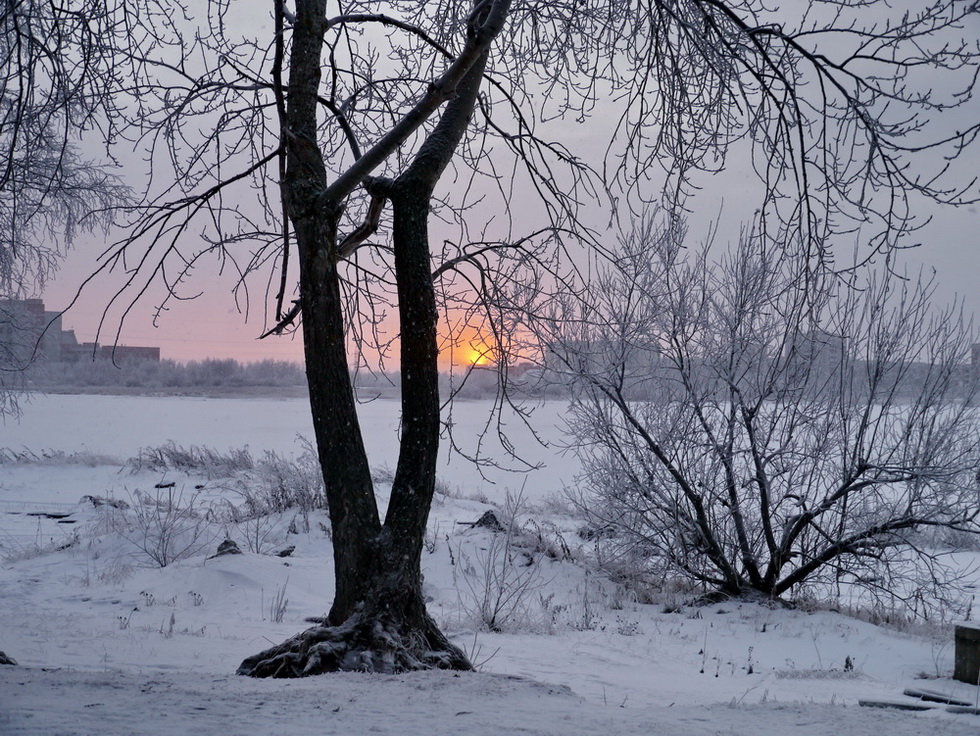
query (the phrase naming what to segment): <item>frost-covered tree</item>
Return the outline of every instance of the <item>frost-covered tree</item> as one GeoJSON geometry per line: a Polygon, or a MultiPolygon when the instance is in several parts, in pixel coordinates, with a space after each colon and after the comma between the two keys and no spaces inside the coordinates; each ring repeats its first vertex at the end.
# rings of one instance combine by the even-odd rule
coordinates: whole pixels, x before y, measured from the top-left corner
{"type": "Polygon", "coordinates": [[[654,579],[679,575],[728,595],[790,596],[802,589],[833,596],[849,585],[853,601],[869,590],[877,600],[917,602],[925,590],[944,601],[955,597],[955,567],[942,564],[941,539],[980,533],[980,420],[976,406],[977,376],[969,362],[974,333],[958,309],[933,307],[934,283],[896,275],[892,263],[846,282],[836,275],[816,273],[795,247],[773,248],[752,232],[714,262],[707,248],[695,254],[682,249],[683,227],[649,228],[626,240],[618,259],[599,278],[591,301],[555,322],[549,364],[565,383],[575,386],[571,428],[584,462],[574,497],[596,528],[608,531],[614,546],[654,579]]]}
{"type": "Polygon", "coordinates": [[[8,0],[0,9],[0,414],[17,412],[17,391],[24,386],[24,371],[35,355],[43,326],[14,301],[38,292],[55,270],[78,230],[108,225],[109,210],[126,199],[126,190],[105,166],[101,166],[81,154],[81,140],[86,136],[96,145],[114,136],[113,113],[117,99],[105,82],[112,68],[124,63],[121,53],[128,43],[120,28],[122,17],[99,2],[57,3],[44,0],[8,0]]]}

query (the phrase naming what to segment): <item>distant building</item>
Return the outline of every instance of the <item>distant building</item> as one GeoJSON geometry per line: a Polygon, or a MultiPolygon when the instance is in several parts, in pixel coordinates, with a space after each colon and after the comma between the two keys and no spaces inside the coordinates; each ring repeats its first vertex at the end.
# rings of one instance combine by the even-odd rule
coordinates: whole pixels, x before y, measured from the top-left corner
{"type": "Polygon", "coordinates": [[[79,343],[73,330],[63,330],[61,312],[46,311],[43,299],[8,300],[0,300],[0,345],[3,349],[3,362],[8,365],[23,366],[32,361],[45,362],[70,362],[87,359],[123,361],[157,361],[161,359],[159,347],[101,346],[97,343],[79,343]]]}
{"type": "Polygon", "coordinates": [[[45,361],[61,361],[61,315],[45,312],[43,300],[37,299],[13,300],[0,300],[0,343],[3,347],[5,363],[14,366],[25,365],[33,359],[45,361]]]}

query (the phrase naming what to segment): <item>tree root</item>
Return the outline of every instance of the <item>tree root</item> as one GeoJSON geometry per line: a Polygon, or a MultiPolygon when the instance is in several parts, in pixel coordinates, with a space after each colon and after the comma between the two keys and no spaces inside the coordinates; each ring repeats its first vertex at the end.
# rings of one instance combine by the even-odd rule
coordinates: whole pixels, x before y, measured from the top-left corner
{"type": "Polygon", "coordinates": [[[281,644],[244,659],[236,674],[256,677],[291,678],[309,676],[337,671],[357,671],[389,674],[413,670],[436,669],[471,670],[472,666],[462,651],[446,639],[429,618],[419,626],[396,622],[358,612],[339,626],[315,626],[290,638],[281,644]]]}

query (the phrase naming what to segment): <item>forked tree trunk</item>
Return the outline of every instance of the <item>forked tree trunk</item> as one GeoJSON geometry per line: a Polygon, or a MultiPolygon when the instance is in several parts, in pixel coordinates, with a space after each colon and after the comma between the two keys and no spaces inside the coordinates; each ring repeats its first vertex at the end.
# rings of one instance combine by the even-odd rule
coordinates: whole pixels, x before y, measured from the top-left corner
{"type": "Polygon", "coordinates": [[[467,657],[444,636],[427,612],[422,592],[421,557],[429,510],[434,492],[440,423],[439,409],[435,294],[432,285],[427,236],[428,196],[423,190],[395,183],[387,190],[393,205],[393,226],[401,327],[402,413],[401,449],[385,523],[380,525],[346,362],[336,267],[330,267],[309,276],[316,280],[311,299],[303,302],[307,368],[315,431],[326,484],[333,533],[336,585],[335,599],[326,621],[242,662],[239,674],[280,677],[304,676],[334,670],[397,671],[432,667],[470,669],[467,657]]]}
{"type": "MultiPolygon", "coordinates": [[[[392,202],[395,269],[399,307],[402,392],[402,431],[399,457],[386,518],[380,522],[347,363],[344,312],[337,261],[337,225],[339,208],[318,198],[325,185],[324,165],[317,148],[304,142],[316,140],[315,96],[296,94],[318,87],[319,66],[297,71],[295,59],[319,59],[319,35],[301,31],[299,11],[293,44],[288,121],[291,130],[285,196],[299,251],[304,345],[315,437],[326,486],[333,536],[336,596],[326,621],[244,661],[237,672],[254,676],[295,677],[341,669],[389,672],[432,667],[470,669],[466,656],[444,636],[427,612],[422,592],[421,553],[435,484],[440,424],[438,385],[437,312],[428,239],[429,204],[434,188],[460,141],[474,107],[487,56],[485,49],[460,81],[437,126],[422,145],[411,166],[395,180],[371,180],[370,190],[392,202]]],[[[322,13],[322,0],[298,4],[298,8],[318,5],[322,13]]]]}
{"type": "Polygon", "coordinates": [[[389,672],[433,667],[470,669],[466,656],[446,639],[427,612],[422,592],[421,557],[429,510],[434,491],[440,422],[439,411],[436,322],[437,314],[429,260],[427,231],[428,197],[418,186],[413,190],[395,183],[387,190],[393,202],[393,229],[401,325],[402,417],[401,449],[385,523],[380,524],[346,361],[338,274],[334,265],[317,268],[318,258],[303,258],[304,286],[304,332],[309,388],[320,461],[323,468],[332,526],[336,585],[335,599],[326,621],[242,662],[239,673],[255,676],[294,677],[341,669],[389,672]]]}

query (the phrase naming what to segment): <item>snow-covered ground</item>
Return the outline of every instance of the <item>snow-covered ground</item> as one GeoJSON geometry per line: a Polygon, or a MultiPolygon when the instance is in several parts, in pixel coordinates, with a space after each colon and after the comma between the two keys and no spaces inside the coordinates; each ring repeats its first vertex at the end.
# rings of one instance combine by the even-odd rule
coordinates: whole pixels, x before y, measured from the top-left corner
{"type": "MultiPolygon", "coordinates": [[[[229,505],[243,502],[243,476],[215,477],[202,470],[134,470],[126,459],[169,440],[226,451],[247,445],[256,459],[266,450],[298,455],[310,428],[307,404],[294,400],[50,396],[34,399],[21,422],[0,426],[0,446],[22,454],[22,461],[0,463],[0,648],[20,663],[0,669],[0,734],[557,734],[980,734],[980,716],[948,713],[943,705],[920,713],[860,707],[859,700],[914,702],[902,694],[906,688],[930,689],[976,704],[980,689],[952,680],[952,630],[939,626],[878,627],[831,611],[786,610],[736,601],[666,613],[663,602],[645,604],[588,568],[592,543],[576,534],[582,523],[554,499],[575,472],[574,459],[537,444],[515,421],[509,427],[526,459],[547,466],[524,475],[477,471],[459,458],[442,463],[443,486],[432,512],[424,565],[431,612],[478,666],[478,673],[415,673],[398,676],[336,674],[299,681],[250,680],[232,674],[242,659],[299,631],[329,606],[332,586],[331,552],[323,513],[291,510],[259,520],[230,519],[229,505]],[[175,498],[198,511],[193,526],[172,522],[190,548],[186,557],[161,568],[151,562],[154,529],[135,520],[133,510],[81,500],[85,496],[136,504],[140,495],[175,498]],[[490,508],[505,520],[522,493],[513,548],[505,555],[505,537],[467,525],[490,508]],[[245,554],[210,558],[225,535],[237,539],[245,554]],[[499,633],[481,630],[481,623],[495,608],[499,633]],[[520,592],[514,606],[484,594],[520,592]],[[274,555],[289,545],[296,548],[288,558],[274,555]]],[[[376,467],[395,466],[397,404],[379,400],[364,406],[364,429],[376,467]]],[[[472,450],[488,404],[466,401],[455,408],[455,436],[472,450]]],[[[559,438],[560,403],[537,408],[534,425],[544,437],[559,438]]]]}

